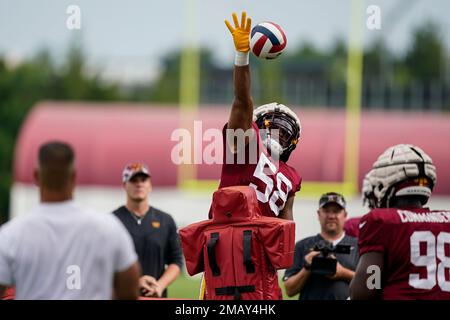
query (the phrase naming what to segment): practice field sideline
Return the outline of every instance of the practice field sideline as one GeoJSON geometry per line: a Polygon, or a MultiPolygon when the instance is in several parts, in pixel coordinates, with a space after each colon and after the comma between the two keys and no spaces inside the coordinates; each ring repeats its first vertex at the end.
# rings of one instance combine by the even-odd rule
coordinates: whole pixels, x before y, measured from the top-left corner
{"type": "MultiPolygon", "coordinates": [[[[165,189],[157,188],[150,195],[150,201],[151,205],[168,212],[173,216],[179,228],[183,227],[191,223],[207,219],[212,193],[196,192],[185,192],[175,189],[165,189]]],[[[80,204],[90,207],[100,212],[106,213],[123,204],[125,200],[122,188],[84,187],[76,190],[75,197],[80,204]]],[[[316,214],[318,199],[302,197],[301,191],[296,197],[294,208],[294,217],[296,224],[296,240],[319,233],[320,229],[316,214]]],[[[12,206],[12,217],[18,216],[29,211],[38,201],[37,187],[17,185],[12,190],[14,194],[12,206]]],[[[198,299],[200,276],[189,277],[184,270],[182,274],[169,288],[169,298],[198,299]]],[[[367,213],[367,209],[362,206],[361,196],[347,199],[347,209],[350,218],[367,213]]],[[[434,196],[427,205],[432,209],[441,209],[450,208],[450,197],[434,196]]],[[[284,299],[297,299],[298,295],[290,298],[284,293],[284,286],[280,283],[283,293],[284,299]]],[[[284,275],[284,270],[279,270],[279,280],[284,275]]]]}
{"type": "MultiPolygon", "coordinates": [[[[171,214],[180,228],[192,223],[207,219],[212,197],[212,193],[197,192],[184,192],[173,188],[167,189],[156,188],[150,195],[150,204],[171,214]]],[[[100,212],[110,212],[124,203],[126,201],[122,188],[86,187],[76,189],[75,199],[81,204],[91,208],[100,212]]],[[[320,229],[316,213],[318,205],[318,199],[303,197],[301,192],[297,194],[294,206],[294,219],[296,223],[296,240],[319,233],[320,229]]],[[[38,202],[38,195],[36,187],[27,185],[15,185],[12,191],[13,195],[12,197],[11,218],[27,212],[38,202]]],[[[367,208],[363,208],[361,196],[346,199],[349,218],[362,215],[368,212],[367,208]]],[[[433,209],[446,209],[450,208],[450,197],[432,196],[427,206],[433,209]]]]}

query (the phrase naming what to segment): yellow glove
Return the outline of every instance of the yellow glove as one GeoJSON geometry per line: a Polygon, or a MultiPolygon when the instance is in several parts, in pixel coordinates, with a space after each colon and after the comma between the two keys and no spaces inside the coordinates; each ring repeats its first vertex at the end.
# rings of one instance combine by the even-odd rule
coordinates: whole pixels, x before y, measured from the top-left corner
{"type": "Polygon", "coordinates": [[[250,49],[250,38],[251,22],[251,18],[246,18],[246,13],[244,10],[241,17],[241,25],[239,25],[238,19],[236,13],[233,13],[232,16],[234,22],[235,28],[232,27],[229,21],[225,20],[225,23],[229,30],[232,35],[236,50],[240,52],[248,52],[250,49]]]}

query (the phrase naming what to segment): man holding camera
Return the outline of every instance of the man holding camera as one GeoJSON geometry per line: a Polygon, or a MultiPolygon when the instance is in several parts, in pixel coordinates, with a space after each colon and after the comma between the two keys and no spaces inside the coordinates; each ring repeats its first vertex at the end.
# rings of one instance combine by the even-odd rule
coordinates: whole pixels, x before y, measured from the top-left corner
{"type": "Polygon", "coordinates": [[[284,283],[288,295],[293,296],[300,292],[299,300],[346,300],[349,296],[349,284],[353,277],[359,258],[356,238],[347,236],[344,231],[344,226],[347,216],[345,199],[342,195],[332,192],[322,195],[319,201],[318,217],[321,227],[321,232],[315,236],[306,238],[296,243],[294,261],[293,266],[285,272],[284,283]]]}

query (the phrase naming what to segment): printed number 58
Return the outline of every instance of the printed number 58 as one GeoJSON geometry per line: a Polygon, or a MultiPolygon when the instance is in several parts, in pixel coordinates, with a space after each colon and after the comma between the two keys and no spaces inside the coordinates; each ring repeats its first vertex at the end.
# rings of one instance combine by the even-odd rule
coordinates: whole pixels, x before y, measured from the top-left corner
{"type": "Polygon", "coordinates": [[[277,168],[269,159],[263,152],[260,157],[260,158],[254,172],[254,176],[263,182],[266,186],[264,192],[259,191],[256,185],[252,183],[249,185],[255,189],[258,201],[265,203],[269,202],[270,207],[273,212],[278,216],[280,210],[284,208],[287,196],[292,189],[292,183],[285,175],[280,172],[277,173],[277,168]],[[274,182],[272,178],[263,171],[267,166],[272,176],[275,175],[276,183],[276,187],[274,191],[274,182]],[[275,205],[279,198],[283,203],[279,206],[275,205]],[[285,193],[282,189],[282,183],[286,186],[287,191],[285,193]]]}

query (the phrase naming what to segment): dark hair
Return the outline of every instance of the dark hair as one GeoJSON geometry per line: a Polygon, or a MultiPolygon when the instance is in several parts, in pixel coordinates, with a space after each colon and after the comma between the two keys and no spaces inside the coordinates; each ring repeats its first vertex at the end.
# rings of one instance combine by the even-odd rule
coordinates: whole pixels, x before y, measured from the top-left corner
{"type": "Polygon", "coordinates": [[[66,187],[70,180],[74,167],[74,160],[75,156],[72,147],[67,143],[56,141],[51,141],[40,146],[38,154],[39,176],[40,187],[42,187],[53,190],[60,190],[65,187],[66,187]]]}

